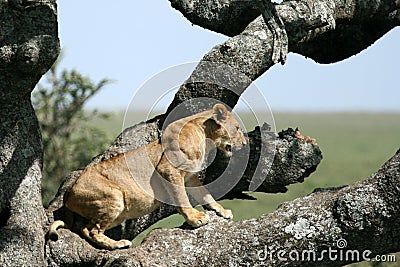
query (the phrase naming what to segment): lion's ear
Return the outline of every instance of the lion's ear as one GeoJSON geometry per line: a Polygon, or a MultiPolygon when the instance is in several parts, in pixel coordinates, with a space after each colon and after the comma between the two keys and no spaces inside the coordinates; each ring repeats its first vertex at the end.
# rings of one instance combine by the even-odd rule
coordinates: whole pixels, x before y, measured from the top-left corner
{"type": "Polygon", "coordinates": [[[228,116],[228,111],[226,107],[222,104],[218,104],[220,103],[213,105],[213,117],[217,122],[226,120],[228,116]]]}

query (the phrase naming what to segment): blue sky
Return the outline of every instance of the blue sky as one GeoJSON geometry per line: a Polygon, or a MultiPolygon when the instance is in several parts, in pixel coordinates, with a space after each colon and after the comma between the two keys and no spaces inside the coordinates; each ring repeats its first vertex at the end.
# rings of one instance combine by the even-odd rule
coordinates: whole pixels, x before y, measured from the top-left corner
{"type": "MultiPolygon", "coordinates": [[[[171,8],[169,1],[165,0],[137,1],[120,0],[112,4],[106,1],[84,0],[58,1],[59,25],[59,34],[65,55],[61,63],[62,68],[74,68],[96,81],[106,77],[117,81],[113,84],[108,86],[88,103],[87,108],[96,108],[102,110],[124,110],[129,104],[134,94],[146,80],[167,68],[184,63],[198,61],[214,46],[225,41],[227,37],[192,25],[178,12],[171,8]]],[[[400,41],[400,29],[394,29],[366,50],[357,55],[339,63],[328,65],[320,65],[300,55],[290,54],[284,66],[276,65],[256,81],[256,85],[264,95],[273,111],[356,111],[379,112],[393,111],[400,112],[400,90],[399,69],[400,55],[398,48],[400,41]]]]}

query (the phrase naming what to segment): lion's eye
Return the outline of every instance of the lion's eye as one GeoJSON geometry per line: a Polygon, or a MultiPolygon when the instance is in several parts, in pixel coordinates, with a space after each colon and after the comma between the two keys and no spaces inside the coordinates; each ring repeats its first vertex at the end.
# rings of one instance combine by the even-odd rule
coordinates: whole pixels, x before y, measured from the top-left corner
{"type": "Polygon", "coordinates": [[[232,149],[231,145],[227,144],[229,145],[226,145],[225,149],[227,152],[231,152],[232,150],[232,149]]]}

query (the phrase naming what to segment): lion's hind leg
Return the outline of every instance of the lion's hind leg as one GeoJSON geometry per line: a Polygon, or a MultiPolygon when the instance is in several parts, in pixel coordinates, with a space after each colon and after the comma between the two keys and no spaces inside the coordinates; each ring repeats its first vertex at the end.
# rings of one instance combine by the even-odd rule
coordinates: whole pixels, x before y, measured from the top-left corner
{"type": "Polygon", "coordinates": [[[92,217],[87,217],[90,221],[81,231],[84,236],[89,240],[101,247],[110,250],[125,248],[131,246],[131,242],[127,240],[121,240],[117,241],[108,237],[103,233],[108,229],[114,227],[122,222],[125,209],[124,192],[119,188],[111,188],[109,192],[105,191],[101,201],[93,201],[89,206],[94,212],[92,217]]]}
{"type": "Polygon", "coordinates": [[[90,221],[82,230],[82,234],[89,240],[93,242],[99,246],[105,249],[111,250],[125,248],[130,247],[132,243],[128,240],[123,239],[118,241],[112,239],[106,236],[104,233],[105,230],[98,224],[94,224],[90,221]]]}
{"type": "Polygon", "coordinates": [[[87,219],[90,222],[80,230],[85,238],[102,248],[111,250],[130,246],[131,242],[127,240],[116,241],[104,235],[105,231],[120,224],[125,219],[126,205],[126,194],[125,190],[115,183],[102,175],[97,175],[96,172],[87,172],[85,176],[81,176],[76,184],[71,189],[66,200],[65,205],[68,209],[87,219]]]}

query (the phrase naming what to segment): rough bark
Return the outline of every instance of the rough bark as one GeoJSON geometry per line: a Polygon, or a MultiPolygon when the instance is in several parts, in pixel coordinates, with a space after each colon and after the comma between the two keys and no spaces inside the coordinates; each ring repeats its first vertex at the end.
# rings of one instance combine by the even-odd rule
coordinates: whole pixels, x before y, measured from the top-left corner
{"type": "Polygon", "coordinates": [[[223,220],[210,211],[211,223],[195,230],[181,229],[159,229],[152,232],[142,245],[125,250],[110,252],[96,250],[80,237],[67,230],[62,230],[62,240],[49,243],[47,249],[55,266],[69,266],[79,263],[88,266],[168,266],[172,264],[178,266],[338,266],[366,258],[372,259],[376,255],[400,251],[400,223],[400,149],[380,170],[366,179],[355,184],[340,188],[317,190],[308,196],[283,204],[272,214],[264,215],[259,218],[237,222],[223,220]],[[285,251],[285,255],[278,251],[285,251]]]}
{"type": "Polygon", "coordinates": [[[222,1],[216,0],[208,0],[204,1],[198,0],[169,0],[172,7],[184,14],[186,18],[194,24],[198,25],[210,30],[221,33],[228,36],[233,36],[241,33],[248,24],[261,14],[257,6],[254,1],[236,1],[226,0],[222,1]]]}
{"type": "Polygon", "coordinates": [[[44,227],[46,219],[41,199],[41,170],[42,158],[41,137],[37,120],[30,99],[30,94],[39,79],[51,66],[58,54],[59,49],[55,1],[0,1],[0,132],[0,266],[21,266],[28,263],[32,266],[45,266],[44,251],[45,242],[44,238],[45,232],[44,227]]]}
{"type": "MultiPolygon", "coordinates": [[[[309,57],[321,63],[333,63],[347,58],[360,52],[369,46],[391,29],[400,24],[400,1],[392,0],[366,1],[319,0],[305,1],[284,1],[280,4],[275,4],[278,16],[282,19],[289,36],[289,45],[290,51],[309,57]]],[[[170,0],[171,6],[181,12],[191,22],[208,29],[230,36],[240,35],[257,26],[263,31],[249,35],[253,38],[266,39],[270,34],[271,29],[267,30],[267,36],[262,36],[265,29],[262,14],[257,5],[257,1],[217,0],[170,0]]],[[[270,55],[271,46],[265,46],[265,56],[270,55]]]]}

